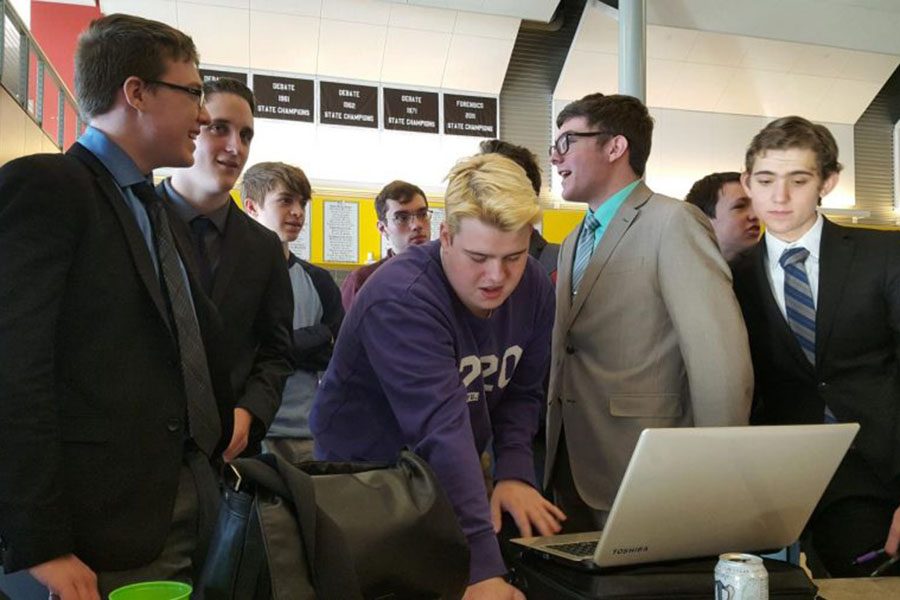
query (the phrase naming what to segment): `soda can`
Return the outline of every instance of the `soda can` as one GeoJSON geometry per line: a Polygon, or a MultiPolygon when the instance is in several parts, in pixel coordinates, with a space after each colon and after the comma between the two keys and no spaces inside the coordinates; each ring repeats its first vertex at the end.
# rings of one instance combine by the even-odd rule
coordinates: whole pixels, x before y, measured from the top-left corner
{"type": "Polygon", "coordinates": [[[768,574],[761,558],[755,555],[739,553],[727,553],[721,555],[715,569],[715,600],[768,600],[768,574]]]}

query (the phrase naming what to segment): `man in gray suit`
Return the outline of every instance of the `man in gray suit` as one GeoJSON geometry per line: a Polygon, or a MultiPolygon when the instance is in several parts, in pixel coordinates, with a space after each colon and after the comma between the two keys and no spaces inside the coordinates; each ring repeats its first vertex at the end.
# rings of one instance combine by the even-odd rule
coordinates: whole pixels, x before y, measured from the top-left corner
{"type": "Polygon", "coordinates": [[[695,206],[652,192],[642,180],[651,144],[653,122],[644,104],[630,96],[593,94],[567,105],[557,118],[559,134],[549,153],[562,179],[563,199],[589,205],[583,223],[565,239],[560,252],[548,411],[547,482],[567,517],[566,532],[602,528],[642,429],[651,427],[723,426],[748,424],[753,378],[745,326],[732,290],[730,271],[719,250],[709,222],[695,206]]]}

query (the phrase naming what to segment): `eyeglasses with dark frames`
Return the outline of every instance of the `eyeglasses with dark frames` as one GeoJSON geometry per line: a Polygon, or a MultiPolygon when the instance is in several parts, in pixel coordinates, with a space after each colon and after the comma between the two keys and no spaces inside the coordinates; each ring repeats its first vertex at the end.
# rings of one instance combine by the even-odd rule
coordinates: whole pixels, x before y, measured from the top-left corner
{"type": "Polygon", "coordinates": [[[202,88],[189,87],[160,80],[144,80],[146,84],[158,85],[186,93],[196,98],[198,105],[203,105],[204,101],[204,93],[202,88]]]}
{"type": "Polygon", "coordinates": [[[614,133],[607,131],[595,131],[593,132],[567,132],[559,136],[552,145],[549,146],[548,152],[551,158],[555,150],[559,156],[565,155],[569,149],[573,138],[590,137],[604,135],[614,136],[614,133]]]}
{"type": "Polygon", "coordinates": [[[434,212],[428,208],[414,212],[397,212],[390,217],[393,222],[398,226],[403,227],[410,225],[415,220],[425,223],[429,223],[434,212]]]}

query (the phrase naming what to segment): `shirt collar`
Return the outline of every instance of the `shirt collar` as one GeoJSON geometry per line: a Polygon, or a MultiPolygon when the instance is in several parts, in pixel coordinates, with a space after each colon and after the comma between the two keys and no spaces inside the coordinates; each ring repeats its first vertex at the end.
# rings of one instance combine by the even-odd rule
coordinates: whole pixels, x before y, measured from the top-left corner
{"type": "Polygon", "coordinates": [[[600,225],[598,229],[603,230],[613,218],[620,207],[638,184],[641,180],[637,179],[617,192],[593,211],[593,215],[600,225]]]}
{"type": "MultiPolygon", "coordinates": [[[[167,178],[163,183],[167,194],[178,217],[185,223],[189,223],[195,218],[202,214],[193,207],[174,187],[171,183],[171,178],[167,178]]],[[[213,224],[220,233],[224,232],[227,219],[230,208],[231,201],[228,202],[211,212],[205,215],[213,224]]]]}
{"type": "Polygon", "coordinates": [[[824,220],[821,214],[818,214],[816,221],[812,227],[800,238],[794,242],[786,242],[779,239],[774,236],[767,230],[765,234],[767,253],[769,264],[777,264],[784,251],[789,248],[802,247],[806,249],[814,260],[818,261],[824,220]]]}
{"type": "Polygon", "coordinates": [[[142,182],[152,183],[152,174],[142,174],[129,155],[103,132],[89,125],[77,141],[96,156],[113,177],[119,187],[123,189],[135,184],[142,182]]]}

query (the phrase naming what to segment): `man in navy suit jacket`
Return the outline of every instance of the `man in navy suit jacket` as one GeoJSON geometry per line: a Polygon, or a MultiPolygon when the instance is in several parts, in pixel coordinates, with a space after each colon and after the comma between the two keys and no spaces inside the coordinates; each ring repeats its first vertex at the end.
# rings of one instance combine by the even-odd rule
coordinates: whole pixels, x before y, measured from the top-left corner
{"type": "Polygon", "coordinates": [[[860,422],[861,430],[826,491],[808,527],[806,541],[815,550],[828,573],[834,576],[864,576],[877,568],[878,562],[854,565],[854,558],[879,547],[895,555],[900,533],[900,346],[900,234],[836,226],[816,212],[821,198],[833,190],[839,179],[838,146],[828,129],[799,117],[786,117],[770,123],[750,142],[742,182],[766,231],[765,236],[734,269],[735,286],[749,332],[756,381],[753,423],[775,424],[860,422]]]}
{"type": "Polygon", "coordinates": [[[203,533],[214,519],[218,494],[211,462],[218,462],[232,432],[233,402],[226,368],[216,351],[221,343],[218,316],[173,248],[150,183],[154,167],[191,165],[196,137],[210,118],[203,106],[197,53],[191,38],[167,25],[131,16],[111,15],[94,21],[78,41],[75,81],[79,107],[91,125],[65,155],[34,155],[12,161],[0,169],[0,416],[0,534],[4,571],[25,570],[63,600],[96,600],[118,586],[146,579],[192,579],[203,553],[203,533]]]}

